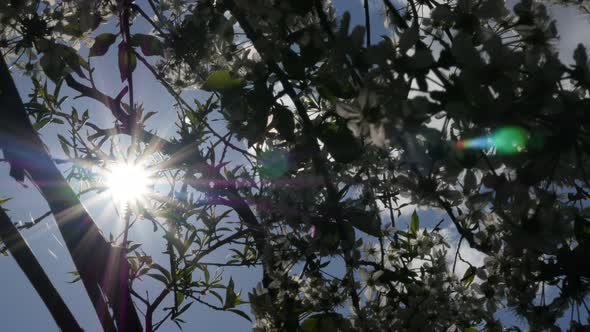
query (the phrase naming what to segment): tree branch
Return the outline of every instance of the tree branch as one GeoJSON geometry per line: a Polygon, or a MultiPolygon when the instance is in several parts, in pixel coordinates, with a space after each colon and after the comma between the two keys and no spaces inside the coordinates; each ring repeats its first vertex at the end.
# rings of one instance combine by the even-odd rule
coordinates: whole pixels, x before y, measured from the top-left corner
{"type": "Polygon", "coordinates": [[[371,30],[370,15],[369,4],[369,0],[364,0],[364,12],[365,16],[366,36],[366,48],[368,49],[371,45],[371,30]]]}
{"type": "Polygon", "coordinates": [[[119,248],[112,247],[103,237],[97,226],[48,154],[43,143],[32,126],[6,63],[2,57],[0,64],[0,103],[4,108],[4,116],[0,126],[0,131],[3,135],[0,145],[6,159],[10,160],[12,178],[22,182],[26,174],[37,187],[47,202],[52,212],[83,283],[89,295],[101,322],[105,330],[114,330],[102,293],[105,293],[117,316],[120,310],[125,312],[126,321],[118,321],[118,328],[127,331],[141,331],[141,325],[137,314],[132,306],[118,307],[122,297],[130,298],[129,293],[119,295],[119,288],[128,289],[128,280],[119,279],[120,270],[129,269],[129,265],[119,248]]]}
{"type": "MultiPolygon", "coordinates": [[[[306,144],[311,150],[313,165],[316,171],[323,179],[327,194],[328,209],[336,220],[339,228],[344,233],[345,222],[343,220],[341,208],[339,204],[340,198],[338,191],[330,176],[328,168],[325,161],[321,155],[321,151],[318,144],[313,124],[308,116],[306,108],[298,96],[286,73],[271,59],[263,51],[264,47],[260,45],[268,43],[259,36],[246,18],[232,0],[227,0],[226,5],[231,14],[235,17],[248,38],[252,41],[254,46],[271,71],[277,76],[287,94],[294,104],[297,112],[301,120],[303,132],[307,140],[306,144]]],[[[365,317],[360,309],[360,300],[358,294],[356,293],[353,269],[354,263],[350,250],[344,250],[345,261],[347,268],[348,279],[350,282],[348,291],[357,315],[362,322],[365,317]]]]}
{"type": "Polygon", "coordinates": [[[58,326],[63,331],[82,331],[73,315],[53,285],[26,242],[3,209],[0,207],[0,238],[17,263],[47,307],[58,326]]]}
{"type": "Polygon", "coordinates": [[[91,98],[101,103],[109,109],[116,120],[120,121],[123,127],[128,128],[130,121],[130,116],[122,108],[120,99],[115,99],[103,93],[98,89],[86,86],[76,81],[72,75],[66,75],[65,80],[69,87],[80,93],[83,96],[91,98]]]}
{"type": "Polygon", "coordinates": [[[408,29],[409,27],[399,12],[389,0],[383,0],[383,3],[386,9],[388,14],[390,15],[394,22],[398,24],[400,28],[404,29],[408,29]]]}

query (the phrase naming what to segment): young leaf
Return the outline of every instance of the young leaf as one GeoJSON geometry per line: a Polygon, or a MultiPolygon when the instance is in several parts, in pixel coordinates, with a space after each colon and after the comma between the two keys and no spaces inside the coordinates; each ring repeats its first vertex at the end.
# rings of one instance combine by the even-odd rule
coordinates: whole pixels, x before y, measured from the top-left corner
{"type": "Polygon", "coordinates": [[[351,224],[356,228],[370,235],[377,237],[381,235],[381,222],[378,214],[374,211],[368,211],[361,207],[354,207],[346,210],[346,215],[351,224]]]}
{"type": "Polygon", "coordinates": [[[177,317],[179,316],[187,310],[188,310],[193,303],[196,303],[194,302],[190,302],[185,305],[179,310],[178,311],[175,315],[175,317],[177,317]]]}
{"type": "Polygon", "coordinates": [[[70,151],[69,146],[68,148],[69,142],[62,135],[58,135],[59,142],[62,148],[62,149],[67,156],[70,157],[70,151]]]}
{"type": "Polygon", "coordinates": [[[147,274],[147,275],[159,281],[160,281],[166,285],[168,285],[168,281],[163,275],[152,273],[147,274]]]}
{"type": "Polygon", "coordinates": [[[134,34],[131,38],[130,44],[133,46],[140,46],[142,53],[146,56],[154,56],[159,55],[159,56],[163,55],[163,48],[164,50],[163,44],[158,38],[152,35],[142,34],[134,34]]]}
{"type": "Polygon", "coordinates": [[[81,278],[78,274],[73,280],[69,281],[66,282],[72,284],[78,282],[81,278]]]}
{"type": "Polygon", "coordinates": [[[44,72],[47,76],[49,78],[54,82],[58,82],[64,76],[65,72],[65,63],[54,53],[44,53],[39,62],[44,72]]]}
{"type": "Polygon", "coordinates": [[[332,157],[337,161],[343,163],[349,163],[362,157],[364,151],[361,145],[350,129],[343,123],[332,123],[323,125],[321,129],[321,135],[320,139],[325,143],[326,148],[332,157]]]}
{"type": "Polygon", "coordinates": [[[411,220],[410,229],[412,233],[417,233],[419,229],[420,225],[419,217],[418,216],[416,210],[412,213],[411,220]]]}
{"type": "Polygon", "coordinates": [[[436,8],[431,12],[431,19],[436,22],[439,21],[437,22],[445,23],[450,21],[454,18],[454,14],[449,6],[445,4],[434,7],[436,8]]]}
{"type": "Polygon", "coordinates": [[[232,278],[230,276],[230,280],[226,289],[226,301],[224,305],[224,308],[231,308],[235,307],[237,297],[234,291],[234,283],[232,278]]]}
{"type": "Polygon", "coordinates": [[[283,65],[285,69],[290,76],[295,79],[305,79],[305,68],[299,56],[295,52],[289,49],[283,53],[283,65]]]}
{"type": "Polygon", "coordinates": [[[86,78],[86,76],[82,70],[82,68],[89,70],[90,68],[88,63],[80,56],[76,50],[71,47],[65,45],[57,44],[55,47],[55,52],[59,55],[63,62],[64,62],[75,72],[81,77],[86,78]]]}
{"type": "Polygon", "coordinates": [[[202,87],[202,90],[214,92],[212,91],[220,92],[229,90],[241,87],[244,83],[243,79],[239,78],[232,78],[230,72],[226,70],[219,70],[211,73],[202,87]]]}
{"type": "Polygon", "coordinates": [[[479,8],[478,15],[479,13],[480,18],[484,19],[488,19],[493,18],[498,20],[504,17],[510,13],[506,8],[504,0],[488,0],[482,2],[479,8]]]}
{"type": "Polygon", "coordinates": [[[289,142],[294,141],[295,137],[295,123],[293,114],[288,108],[284,107],[276,107],[274,108],[272,125],[276,128],[282,138],[289,142]]]}
{"type": "Polygon", "coordinates": [[[251,318],[245,313],[243,311],[236,309],[228,309],[228,311],[235,313],[246,319],[251,322],[252,322],[251,318]]]}
{"type": "Polygon", "coordinates": [[[136,67],[137,63],[137,59],[135,53],[131,52],[128,53],[128,50],[125,43],[119,43],[118,59],[119,69],[120,73],[121,81],[125,81],[128,77],[128,72],[132,73],[136,67]]]}
{"type": "Polygon", "coordinates": [[[464,284],[468,285],[472,283],[476,275],[477,268],[473,267],[475,266],[470,266],[465,272],[463,277],[461,280],[464,284]]]}
{"type": "Polygon", "coordinates": [[[405,54],[410,48],[414,46],[419,39],[419,30],[418,25],[415,24],[407,30],[400,36],[399,43],[399,49],[401,54],[405,54]]]}
{"type": "Polygon", "coordinates": [[[476,189],[477,184],[477,180],[473,171],[471,170],[467,170],[464,177],[463,184],[463,191],[464,193],[468,193],[476,189]]]}
{"type": "Polygon", "coordinates": [[[143,118],[143,122],[147,121],[147,120],[156,114],[158,113],[154,111],[150,111],[152,112],[147,112],[143,118]]]}
{"type": "Polygon", "coordinates": [[[156,269],[157,270],[161,273],[162,273],[163,278],[167,280],[171,280],[171,276],[169,271],[162,267],[161,265],[154,263],[153,265],[152,263],[152,268],[156,269]]]}
{"type": "Polygon", "coordinates": [[[305,320],[301,325],[301,332],[309,332],[340,331],[342,326],[340,326],[342,321],[342,315],[335,313],[331,313],[327,313],[317,314],[310,317],[305,320]]]}
{"type": "Polygon", "coordinates": [[[213,290],[209,290],[208,292],[212,295],[216,297],[219,300],[222,305],[223,303],[223,299],[220,294],[213,290]]]}
{"type": "Polygon", "coordinates": [[[51,120],[50,118],[46,118],[34,124],[33,127],[36,131],[38,131],[48,124],[51,120]]]}
{"type": "Polygon", "coordinates": [[[111,45],[115,42],[117,35],[110,33],[104,33],[97,36],[93,45],[89,51],[89,57],[96,56],[100,56],[105,55],[111,45]]]}

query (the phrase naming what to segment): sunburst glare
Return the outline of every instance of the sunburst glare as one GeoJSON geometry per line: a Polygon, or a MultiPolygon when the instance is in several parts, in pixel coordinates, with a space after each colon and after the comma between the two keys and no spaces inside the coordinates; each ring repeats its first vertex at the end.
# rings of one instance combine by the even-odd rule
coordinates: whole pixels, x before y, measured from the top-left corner
{"type": "Polygon", "coordinates": [[[147,193],[152,181],[151,180],[150,173],[143,165],[124,162],[119,162],[110,166],[107,170],[106,179],[105,183],[109,192],[117,205],[125,206],[130,203],[141,203],[147,193]]]}

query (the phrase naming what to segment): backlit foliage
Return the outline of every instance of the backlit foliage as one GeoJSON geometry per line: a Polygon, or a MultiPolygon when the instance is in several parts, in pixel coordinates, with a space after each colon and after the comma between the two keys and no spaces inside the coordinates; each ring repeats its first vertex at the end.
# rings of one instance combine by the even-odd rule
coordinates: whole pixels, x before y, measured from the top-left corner
{"type": "MultiPolygon", "coordinates": [[[[129,156],[146,159],[162,181],[147,201],[129,210],[132,222],[153,224],[153,231],[164,237],[166,260],[157,261],[130,237],[128,244],[134,287],[151,277],[160,283],[161,294],[135,293],[137,304],[147,312],[145,325],[158,328],[162,318],[181,324],[190,305],[230,311],[253,321],[256,331],[398,331],[407,330],[466,331],[509,328],[497,317],[498,308],[508,308],[533,330],[558,329],[556,321],[573,310],[587,312],[590,270],[589,155],[590,68],[586,48],[581,44],[572,55],[557,53],[557,28],[542,1],[522,0],[511,9],[501,0],[454,0],[367,1],[357,7],[371,6],[365,26],[353,26],[350,14],[341,10],[347,0],[260,0],[36,1],[0,1],[0,46],[10,63],[30,76],[34,88],[27,106],[38,130],[50,125],[60,129],[59,141],[71,164],[68,174],[72,182],[100,195],[96,171],[113,159],[129,156]],[[153,109],[133,96],[133,73],[140,68],[158,82],[177,113],[175,136],[157,137],[153,109]],[[237,266],[260,270],[260,283],[255,290],[244,289],[219,266],[237,266]],[[93,83],[100,76],[123,88],[118,95],[108,96],[93,83]],[[113,126],[104,128],[95,124],[101,102],[110,111],[113,126]],[[112,57],[119,66],[114,76],[92,62],[101,57],[112,57]],[[484,256],[483,263],[464,260],[456,246],[468,247],[484,256]],[[496,135],[497,143],[467,147],[460,142],[496,135]],[[80,95],[90,113],[72,108],[71,99],[80,95]],[[213,252],[230,253],[225,260],[213,262],[207,256],[213,252]],[[171,299],[169,307],[159,306],[158,294],[171,299]],[[195,89],[207,94],[197,100],[187,97],[195,89]],[[466,265],[465,274],[456,274],[456,264],[466,265]]],[[[572,315],[571,329],[582,331],[589,323],[572,315]]]]}

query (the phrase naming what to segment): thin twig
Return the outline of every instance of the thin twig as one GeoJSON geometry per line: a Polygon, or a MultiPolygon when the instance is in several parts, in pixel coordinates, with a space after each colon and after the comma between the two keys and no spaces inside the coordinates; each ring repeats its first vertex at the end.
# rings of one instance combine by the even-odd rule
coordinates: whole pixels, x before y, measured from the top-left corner
{"type": "Polygon", "coordinates": [[[371,30],[370,15],[369,4],[369,0],[364,0],[364,12],[365,16],[366,36],[366,48],[368,49],[371,45],[371,30]]]}
{"type": "Polygon", "coordinates": [[[452,271],[454,274],[455,270],[457,261],[461,245],[464,238],[465,237],[461,236],[459,241],[457,247],[454,260],[452,271]]]}
{"type": "Polygon", "coordinates": [[[220,140],[233,149],[243,154],[256,159],[256,156],[250,153],[246,150],[236,146],[230,142],[224,139],[224,137],[218,133],[211,126],[205,118],[200,113],[195,111],[170,85],[167,81],[163,79],[145,58],[136,52],[137,57],[146,67],[164,86],[175,99],[186,108],[191,112],[198,116],[199,119],[216,138],[220,140]]]}

